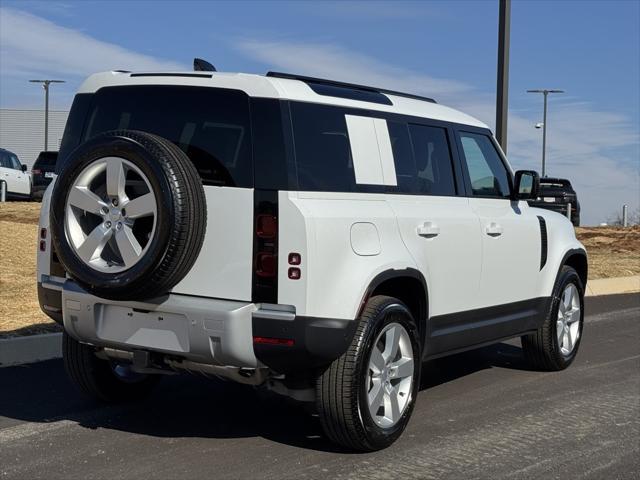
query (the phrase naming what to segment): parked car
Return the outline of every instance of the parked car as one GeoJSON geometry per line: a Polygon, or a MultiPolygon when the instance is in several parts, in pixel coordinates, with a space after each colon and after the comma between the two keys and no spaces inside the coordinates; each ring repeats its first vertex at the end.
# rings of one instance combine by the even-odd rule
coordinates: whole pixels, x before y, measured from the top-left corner
{"type": "Polygon", "coordinates": [[[41,199],[47,187],[54,177],[55,173],[58,152],[54,151],[43,151],[38,156],[32,168],[32,195],[34,199],[41,199]]]}
{"type": "Polygon", "coordinates": [[[22,200],[28,200],[31,196],[31,181],[29,176],[26,172],[28,168],[20,162],[16,154],[10,151],[0,148],[0,182],[6,183],[6,193],[7,199],[22,200]]]}
{"type": "Polygon", "coordinates": [[[350,449],[368,451],[384,448],[398,439],[409,421],[418,394],[422,361],[519,336],[533,368],[560,371],[574,362],[581,340],[588,258],[568,219],[526,204],[537,196],[538,176],[534,171],[513,172],[488,127],[473,117],[416,95],[289,74],[246,75],[202,71],[166,74],[114,72],[93,75],[83,83],[74,100],[60,149],[59,175],[45,193],[41,211],[38,256],[38,289],[42,310],[64,326],[63,349],[65,369],[80,390],[102,401],[132,400],[150,392],[162,374],[191,371],[266,388],[314,405],[328,438],[350,449]]]}
{"type": "Polygon", "coordinates": [[[541,208],[557,212],[566,216],[569,208],[571,208],[570,217],[571,221],[574,226],[580,226],[580,205],[576,193],[568,179],[544,177],[540,179],[540,190],[536,199],[529,200],[529,205],[533,207],[541,208]]]}

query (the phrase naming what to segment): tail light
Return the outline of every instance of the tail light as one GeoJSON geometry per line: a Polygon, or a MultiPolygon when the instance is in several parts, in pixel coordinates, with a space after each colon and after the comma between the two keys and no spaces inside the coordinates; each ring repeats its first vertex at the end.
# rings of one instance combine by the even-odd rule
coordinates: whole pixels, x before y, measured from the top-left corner
{"type": "Polygon", "coordinates": [[[46,245],[47,229],[45,228],[41,228],[39,234],[39,249],[42,253],[46,251],[46,245]]]}
{"type": "Polygon", "coordinates": [[[255,272],[257,276],[272,278],[276,276],[277,272],[277,257],[272,253],[259,252],[256,258],[256,267],[255,272]]]}
{"type": "Polygon", "coordinates": [[[253,339],[254,344],[271,345],[294,346],[295,342],[293,339],[279,338],[266,337],[254,336],[253,339]]]}
{"type": "Polygon", "coordinates": [[[271,191],[256,189],[254,193],[254,249],[252,299],[255,303],[277,303],[278,269],[278,214],[277,191],[271,191]]]}
{"type": "Polygon", "coordinates": [[[275,215],[269,214],[261,214],[257,216],[256,225],[256,234],[259,238],[266,239],[274,239],[277,234],[277,219],[275,215]]]}
{"type": "Polygon", "coordinates": [[[32,174],[34,175],[38,175],[42,173],[43,172],[39,169],[32,169],[32,174]]]}

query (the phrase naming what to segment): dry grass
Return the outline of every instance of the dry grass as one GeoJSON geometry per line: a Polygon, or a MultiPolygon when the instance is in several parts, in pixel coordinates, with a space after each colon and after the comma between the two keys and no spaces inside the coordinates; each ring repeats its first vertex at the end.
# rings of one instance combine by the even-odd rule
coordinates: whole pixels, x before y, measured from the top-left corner
{"type": "MultiPolygon", "coordinates": [[[[37,226],[40,207],[40,203],[16,202],[0,203],[0,337],[45,331],[56,329],[57,325],[41,312],[38,303],[36,287],[36,262],[37,226]]],[[[640,274],[640,226],[626,229],[607,227],[577,228],[578,239],[587,247],[589,255],[589,279],[635,275],[640,274]]]]}
{"type": "Polygon", "coordinates": [[[40,203],[14,202],[0,203],[0,336],[5,336],[17,333],[34,333],[53,329],[57,326],[49,317],[42,313],[39,307],[36,285],[36,250],[38,230],[37,226],[40,207],[40,203]],[[28,326],[28,331],[23,329],[28,326]]]}
{"type": "Polygon", "coordinates": [[[630,276],[640,274],[640,226],[628,227],[630,228],[608,227],[576,228],[577,237],[586,247],[589,258],[589,279],[630,276]]]}

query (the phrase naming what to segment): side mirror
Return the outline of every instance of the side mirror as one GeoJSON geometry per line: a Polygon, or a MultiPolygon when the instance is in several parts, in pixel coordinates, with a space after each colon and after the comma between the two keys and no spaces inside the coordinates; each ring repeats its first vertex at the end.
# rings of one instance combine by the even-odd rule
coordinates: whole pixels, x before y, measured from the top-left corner
{"type": "Polygon", "coordinates": [[[514,200],[523,200],[534,199],[538,197],[540,182],[539,176],[537,172],[529,170],[520,170],[515,173],[514,186],[514,190],[512,198],[514,200]]]}
{"type": "Polygon", "coordinates": [[[23,172],[27,172],[27,165],[23,164],[21,164],[21,171],[23,172]]]}

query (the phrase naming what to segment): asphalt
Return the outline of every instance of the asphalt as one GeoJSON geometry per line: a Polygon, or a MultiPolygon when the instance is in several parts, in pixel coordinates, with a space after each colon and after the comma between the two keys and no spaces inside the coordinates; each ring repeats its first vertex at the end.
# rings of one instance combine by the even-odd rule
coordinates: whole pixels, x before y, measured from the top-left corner
{"type": "Polygon", "coordinates": [[[60,360],[0,369],[0,478],[57,479],[124,478],[128,479],[209,478],[223,479],[390,478],[592,479],[640,478],[640,294],[587,298],[584,337],[577,360],[568,370],[556,373],[531,372],[524,362],[518,340],[424,364],[421,392],[411,422],[401,439],[389,449],[371,454],[356,454],[342,451],[325,440],[316,418],[283,400],[265,397],[250,388],[193,376],[166,377],[152,397],[142,403],[116,406],[97,405],[79,395],[67,380],[60,360]]]}

